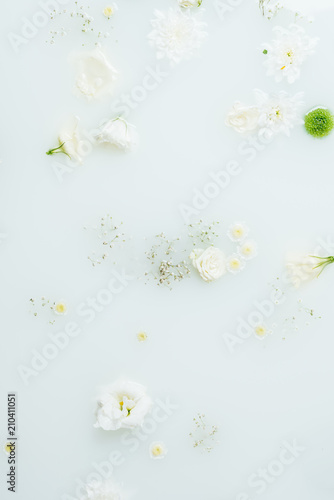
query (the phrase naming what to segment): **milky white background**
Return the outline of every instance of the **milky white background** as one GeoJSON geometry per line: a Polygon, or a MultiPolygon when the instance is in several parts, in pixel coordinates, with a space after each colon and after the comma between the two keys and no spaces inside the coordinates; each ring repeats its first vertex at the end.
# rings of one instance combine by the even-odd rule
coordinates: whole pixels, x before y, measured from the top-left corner
{"type": "MultiPolygon", "coordinates": [[[[15,53],[6,36],[11,32],[19,34],[26,16],[29,20],[40,9],[35,1],[18,0],[2,6],[0,21],[2,35],[0,209],[0,233],[8,234],[0,247],[1,289],[1,446],[6,440],[6,392],[18,391],[18,500],[61,500],[66,493],[74,497],[78,479],[84,481],[94,469],[93,463],[105,461],[112,450],[120,450],[126,461],[114,470],[114,478],[134,500],[204,499],[219,500],[251,499],[274,500],[332,500],[334,483],[331,466],[334,458],[333,353],[334,348],[332,283],[334,269],[329,268],[318,281],[299,291],[291,292],[269,321],[277,323],[275,333],[261,342],[252,336],[231,355],[223,340],[223,333],[235,331],[239,318],[247,319],[256,302],[269,298],[271,284],[283,273],[285,254],[291,250],[313,251],[320,239],[333,238],[333,135],[319,142],[308,136],[300,125],[289,138],[279,137],[251,162],[237,152],[241,138],[223,124],[227,111],[235,100],[253,103],[252,89],[305,91],[305,111],[319,104],[334,109],[332,50],[334,9],[322,10],[306,28],[309,34],[321,37],[316,53],[303,66],[301,79],[293,85],[277,84],[264,73],[261,43],[272,39],[271,28],[276,24],[287,26],[293,17],[281,16],[270,22],[263,19],[253,1],[246,0],[221,19],[208,0],[203,18],[208,24],[209,36],[197,58],[180,65],[130,113],[129,120],[138,127],[141,140],[139,148],[129,155],[106,149],[97,149],[60,184],[53,170],[55,160],[44,152],[55,145],[60,125],[71,114],[77,114],[88,131],[110,116],[115,101],[141,83],[149,66],[155,68],[155,53],[146,40],[154,8],[168,9],[174,0],[119,1],[117,16],[108,23],[100,13],[105,4],[102,0],[90,3],[99,28],[112,32],[104,46],[119,74],[113,97],[88,103],[72,95],[73,76],[67,56],[88,41],[73,22],[71,35],[52,46],[46,43],[49,30],[61,27],[63,21],[51,22],[15,53]],[[124,222],[124,231],[133,237],[123,258],[122,266],[132,272],[145,266],[144,251],[154,234],[164,231],[173,238],[185,229],[179,208],[182,203],[191,204],[194,188],[202,190],[209,180],[209,172],[222,169],[233,158],[242,164],[242,172],[200,215],[208,220],[221,219],[223,234],[233,221],[246,221],[259,245],[259,255],[239,276],[228,276],[209,286],[195,276],[174,287],[173,292],[134,280],[89,326],[74,313],[77,306],[106,287],[114,269],[112,261],[94,269],[86,259],[95,243],[94,235],[82,229],[107,212],[124,222]],[[123,377],[144,383],[153,399],[167,397],[179,407],[133,454],[120,442],[122,432],[108,433],[93,428],[96,388],[123,377]],[[48,341],[50,332],[59,332],[70,319],[79,322],[83,332],[26,387],[17,373],[17,365],[29,365],[33,349],[41,350],[48,341]],[[261,495],[247,485],[248,477],[277,457],[285,440],[294,440],[306,449],[261,495]],[[210,424],[219,425],[219,443],[210,455],[193,448],[189,435],[196,412],[204,412],[210,424]],[[70,313],[51,327],[43,314],[36,318],[29,312],[29,298],[66,298],[70,313]],[[163,440],[170,451],[164,461],[152,461],[147,453],[150,441],[163,440]],[[323,320],[315,320],[299,309],[298,299],[323,320]],[[149,342],[139,345],[135,336],[141,328],[148,332],[149,342]]],[[[1,498],[10,498],[5,486],[6,455],[1,455],[1,498]]],[[[225,238],[226,252],[232,248],[225,238]]]]}

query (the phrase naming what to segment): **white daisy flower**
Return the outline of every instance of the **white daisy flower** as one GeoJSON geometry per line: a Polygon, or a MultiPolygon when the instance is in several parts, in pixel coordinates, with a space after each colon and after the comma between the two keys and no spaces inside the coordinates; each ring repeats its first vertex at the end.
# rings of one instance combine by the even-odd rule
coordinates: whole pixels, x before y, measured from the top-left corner
{"type": "Polygon", "coordinates": [[[156,48],[157,59],[167,58],[173,63],[178,63],[182,60],[191,58],[196,50],[200,48],[203,40],[207,35],[205,30],[206,24],[201,22],[187,11],[170,9],[166,12],[155,10],[155,18],[151,22],[153,30],[148,36],[151,45],[156,48]]]}
{"type": "Polygon", "coordinates": [[[232,273],[235,274],[239,272],[245,267],[245,263],[243,259],[237,254],[234,254],[227,258],[227,270],[232,273]]]}
{"type": "Polygon", "coordinates": [[[64,300],[60,300],[60,301],[54,303],[52,307],[53,310],[55,314],[60,315],[65,315],[67,312],[67,306],[64,300]]]}
{"type": "Polygon", "coordinates": [[[260,128],[259,135],[266,135],[268,138],[279,133],[284,133],[289,136],[291,130],[295,124],[302,124],[303,120],[299,116],[299,110],[303,103],[302,98],[304,93],[299,93],[292,97],[289,96],[286,92],[282,91],[275,95],[269,95],[260,90],[256,89],[255,94],[260,114],[259,115],[259,124],[260,128]]]}
{"type": "Polygon", "coordinates": [[[238,252],[243,259],[248,260],[249,260],[253,258],[257,255],[257,246],[255,242],[253,241],[246,241],[243,243],[238,248],[238,252]]]}
{"type": "Polygon", "coordinates": [[[103,13],[105,17],[110,18],[114,15],[116,10],[118,10],[118,8],[116,4],[114,3],[111,5],[107,6],[103,9],[103,13]]]}
{"type": "Polygon", "coordinates": [[[164,459],[168,451],[163,442],[152,442],[149,448],[150,457],[153,459],[164,459]]]}
{"type": "Polygon", "coordinates": [[[314,48],[318,42],[318,38],[312,38],[306,35],[304,29],[296,25],[291,25],[289,30],[279,27],[275,27],[273,31],[276,33],[277,37],[271,44],[264,45],[265,60],[264,64],[267,69],[267,76],[274,76],[276,81],[281,82],[285,77],[289,83],[294,83],[300,76],[300,69],[302,64],[308,56],[314,53],[314,48]]]}
{"type": "Polygon", "coordinates": [[[256,326],[255,325],[254,332],[257,338],[262,339],[270,332],[266,326],[267,325],[261,324],[260,324],[256,326]]]}
{"type": "Polygon", "coordinates": [[[242,223],[233,223],[235,224],[231,225],[229,229],[227,234],[232,241],[236,242],[244,240],[244,239],[247,235],[249,231],[249,229],[242,223]]]}

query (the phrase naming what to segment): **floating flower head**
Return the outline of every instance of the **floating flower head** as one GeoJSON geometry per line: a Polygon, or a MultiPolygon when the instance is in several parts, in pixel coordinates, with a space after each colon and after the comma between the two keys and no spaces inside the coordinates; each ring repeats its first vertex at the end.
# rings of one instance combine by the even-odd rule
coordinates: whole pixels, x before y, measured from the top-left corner
{"type": "Polygon", "coordinates": [[[157,59],[167,58],[173,63],[178,63],[184,59],[188,59],[193,56],[194,52],[199,49],[203,41],[207,34],[205,31],[206,24],[197,19],[188,12],[181,11],[180,9],[170,9],[166,12],[155,10],[155,18],[151,22],[153,30],[148,36],[151,45],[156,48],[157,59]]]}
{"type": "Polygon", "coordinates": [[[291,256],[288,261],[286,266],[290,280],[293,286],[297,288],[304,282],[310,281],[315,278],[320,276],[326,267],[334,262],[334,256],[323,257],[308,255],[298,255],[294,256],[291,256]]]}
{"type": "Polygon", "coordinates": [[[80,134],[78,126],[79,120],[77,117],[72,117],[66,124],[60,132],[58,139],[59,145],[55,148],[51,149],[45,153],[48,155],[53,155],[59,153],[65,154],[67,156],[73,161],[81,164],[83,160],[85,148],[85,144],[80,134]]]}
{"type": "Polygon", "coordinates": [[[245,241],[245,242],[241,244],[238,248],[238,252],[241,257],[246,260],[249,260],[253,258],[257,255],[257,246],[255,242],[251,241],[245,241]]]}
{"type": "Polygon", "coordinates": [[[321,138],[329,135],[332,131],[334,127],[334,116],[327,108],[319,107],[312,110],[306,114],[305,119],[305,127],[307,132],[314,137],[321,138]]]}
{"type": "Polygon", "coordinates": [[[181,8],[187,8],[200,7],[202,3],[202,0],[178,0],[178,3],[181,8]]]}
{"type": "Polygon", "coordinates": [[[116,147],[124,151],[131,150],[138,142],[138,136],[136,131],[136,127],[130,124],[124,119],[118,116],[117,118],[110,120],[103,125],[99,130],[95,137],[98,143],[107,143],[116,147]]]}
{"type": "Polygon", "coordinates": [[[119,490],[115,487],[111,481],[98,482],[96,481],[85,485],[85,491],[86,489],[85,495],[80,500],[121,500],[121,495],[119,490]]]}
{"type": "Polygon", "coordinates": [[[196,268],[200,275],[203,280],[209,282],[214,281],[218,279],[226,273],[226,260],[225,256],[221,250],[217,248],[213,247],[209,247],[205,250],[201,249],[196,249],[190,254],[190,258],[194,267],[196,268]]]}
{"type": "Polygon", "coordinates": [[[230,239],[235,242],[239,242],[243,240],[247,235],[249,230],[248,229],[243,223],[233,223],[235,224],[231,225],[227,233],[230,239]]]}
{"type": "Polygon", "coordinates": [[[105,17],[110,18],[114,15],[116,10],[117,10],[117,6],[116,4],[112,4],[112,5],[107,6],[103,9],[103,13],[105,17]]]}
{"type": "Polygon", "coordinates": [[[146,332],[142,331],[141,331],[137,334],[137,338],[139,342],[145,342],[147,340],[148,336],[146,332]]]}
{"type": "Polygon", "coordinates": [[[77,74],[75,85],[75,93],[81,96],[85,96],[88,98],[93,98],[112,93],[113,83],[117,76],[117,72],[110,63],[103,52],[99,47],[91,51],[79,53],[72,57],[72,61],[76,68],[77,74]]]}
{"type": "Polygon", "coordinates": [[[165,443],[159,442],[154,442],[150,445],[149,449],[150,457],[153,459],[161,459],[165,458],[166,455],[168,450],[167,449],[164,444],[165,443]]]}
{"type": "Polygon", "coordinates": [[[257,338],[262,339],[266,336],[269,332],[267,328],[264,324],[259,324],[254,328],[254,332],[257,338]]]}
{"type": "Polygon", "coordinates": [[[64,300],[60,300],[60,301],[54,303],[54,304],[52,307],[53,311],[58,315],[65,315],[67,312],[67,306],[64,300]]]}
{"type": "Polygon", "coordinates": [[[225,121],[226,125],[232,128],[239,133],[243,133],[253,131],[258,127],[259,111],[257,107],[253,106],[249,106],[245,105],[238,101],[237,101],[229,112],[225,121]]]}
{"type": "Polygon", "coordinates": [[[232,273],[235,274],[241,271],[245,266],[244,260],[237,254],[233,254],[232,256],[228,257],[227,262],[227,270],[232,273]]]}
{"type": "Polygon", "coordinates": [[[303,120],[299,116],[299,110],[303,104],[302,98],[303,94],[299,93],[292,97],[287,94],[286,92],[282,91],[275,95],[269,95],[260,90],[256,89],[255,94],[260,114],[259,117],[260,134],[266,136],[269,138],[279,133],[284,133],[289,136],[291,130],[295,124],[302,124],[303,120]]]}
{"type": "Polygon", "coordinates": [[[277,82],[281,82],[285,77],[289,83],[292,83],[300,77],[300,69],[302,64],[308,56],[312,54],[318,41],[318,38],[310,38],[300,26],[292,25],[289,30],[279,27],[273,28],[277,38],[270,44],[265,44],[263,52],[265,55],[265,62],[264,64],[267,68],[267,76],[274,76],[277,82]]]}
{"type": "Polygon", "coordinates": [[[106,430],[116,430],[120,428],[134,428],[142,424],[146,415],[150,411],[152,404],[151,399],[147,396],[145,388],[141,385],[137,383],[128,381],[124,382],[117,382],[106,388],[102,394],[98,399],[98,405],[96,413],[97,420],[94,427],[106,430]]]}

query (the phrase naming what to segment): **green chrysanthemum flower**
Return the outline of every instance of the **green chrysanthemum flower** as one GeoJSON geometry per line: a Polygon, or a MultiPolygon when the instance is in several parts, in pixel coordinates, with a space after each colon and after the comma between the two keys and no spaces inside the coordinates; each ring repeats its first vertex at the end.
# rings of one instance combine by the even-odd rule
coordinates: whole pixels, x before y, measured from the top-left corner
{"type": "Polygon", "coordinates": [[[334,127],[334,116],[329,110],[325,108],[320,107],[313,110],[306,114],[305,119],[305,127],[307,132],[314,137],[319,138],[325,137],[330,134],[334,127]]]}

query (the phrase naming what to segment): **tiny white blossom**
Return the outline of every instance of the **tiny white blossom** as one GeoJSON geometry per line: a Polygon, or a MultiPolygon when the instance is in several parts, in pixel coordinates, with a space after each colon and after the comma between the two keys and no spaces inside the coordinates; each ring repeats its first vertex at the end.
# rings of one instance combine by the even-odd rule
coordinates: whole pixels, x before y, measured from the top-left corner
{"type": "Polygon", "coordinates": [[[318,42],[318,38],[312,38],[306,35],[304,29],[296,25],[291,25],[289,30],[279,27],[275,27],[273,31],[276,35],[276,39],[270,44],[264,45],[265,60],[264,64],[267,69],[267,76],[274,76],[276,81],[281,82],[285,77],[288,83],[293,83],[300,77],[301,65],[309,55],[313,54],[315,46],[318,42]]]}
{"type": "Polygon", "coordinates": [[[179,9],[170,9],[166,12],[155,10],[155,18],[151,22],[153,30],[148,36],[151,45],[156,48],[157,59],[167,58],[173,63],[178,63],[182,60],[191,58],[195,51],[200,48],[202,42],[207,35],[205,30],[206,24],[200,21],[194,16],[187,11],[182,11],[179,9]]]}
{"type": "Polygon", "coordinates": [[[255,325],[254,332],[257,338],[262,339],[269,333],[270,333],[266,325],[262,324],[255,325]]]}
{"type": "Polygon", "coordinates": [[[168,451],[164,443],[160,442],[152,442],[149,448],[150,457],[153,459],[164,459],[168,451]]]}
{"type": "Polygon", "coordinates": [[[257,255],[257,246],[255,242],[253,241],[245,241],[245,242],[241,244],[238,248],[238,252],[243,259],[248,260],[252,259],[253,258],[257,255]]]}
{"type": "Polygon", "coordinates": [[[247,235],[249,231],[249,229],[242,223],[233,223],[235,224],[231,225],[227,233],[230,239],[235,242],[239,242],[243,240],[247,235]]]}
{"type": "Polygon", "coordinates": [[[235,274],[239,272],[245,267],[245,263],[243,259],[237,254],[234,254],[227,258],[227,270],[232,273],[235,274]]]}

